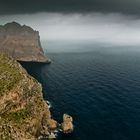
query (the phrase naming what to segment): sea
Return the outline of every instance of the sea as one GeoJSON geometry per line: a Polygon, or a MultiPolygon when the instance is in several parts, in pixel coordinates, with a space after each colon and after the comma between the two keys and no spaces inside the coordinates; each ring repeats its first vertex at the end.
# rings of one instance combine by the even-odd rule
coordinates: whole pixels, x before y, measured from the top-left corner
{"type": "Polygon", "coordinates": [[[64,113],[69,113],[73,118],[74,122],[74,131],[69,134],[58,133],[57,140],[140,140],[140,51],[138,48],[134,49],[125,47],[124,48],[118,47],[113,48],[109,47],[100,48],[96,47],[89,51],[85,50],[72,52],[46,52],[47,56],[52,60],[52,64],[26,63],[22,63],[23,67],[34,77],[42,84],[43,88],[43,93],[44,99],[49,101],[51,104],[51,110],[53,118],[54,118],[60,122],[62,122],[62,117],[64,113]]]}

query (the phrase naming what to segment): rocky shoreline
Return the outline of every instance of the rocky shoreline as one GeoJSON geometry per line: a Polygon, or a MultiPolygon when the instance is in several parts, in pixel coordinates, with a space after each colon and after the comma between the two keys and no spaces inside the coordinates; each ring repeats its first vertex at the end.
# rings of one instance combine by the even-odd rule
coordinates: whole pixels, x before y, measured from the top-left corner
{"type": "Polygon", "coordinates": [[[64,114],[63,117],[63,122],[60,124],[54,120],[51,120],[49,126],[50,124],[51,131],[49,133],[44,135],[41,135],[37,138],[40,140],[43,138],[48,138],[46,139],[52,140],[57,139],[57,136],[59,132],[63,133],[67,133],[65,134],[70,133],[74,130],[74,128],[72,118],[70,115],[66,114],[64,114]],[[71,118],[69,121],[68,118],[71,118]]]}
{"type": "Polygon", "coordinates": [[[44,101],[43,97],[42,88],[41,84],[34,78],[30,76],[24,68],[17,62],[31,62],[45,64],[50,64],[51,60],[45,56],[43,50],[41,46],[39,32],[32,29],[32,28],[25,25],[22,26],[15,22],[11,22],[13,23],[8,23],[0,27],[0,140],[36,140],[41,137],[45,137],[49,139],[56,139],[56,132],[61,131],[64,133],[70,133],[73,129],[73,121],[72,117],[67,114],[63,114],[63,122],[59,123],[53,119],[51,115],[49,102],[44,101]]]}
{"type": "Polygon", "coordinates": [[[41,137],[39,136],[46,137],[49,139],[56,139],[56,135],[55,135],[57,131],[62,130],[62,132],[67,133],[71,132],[73,130],[72,117],[66,114],[63,115],[63,122],[60,124],[55,120],[52,117],[49,108],[49,104],[44,101],[42,93],[42,87],[40,83],[35,79],[29,75],[26,71],[17,61],[12,58],[2,54],[0,54],[0,109],[0,139],[3,140],[9,139],[10,140],[36,140],[41,137]]]}
{"type": "MultiPolygon", "coordinates": [[[[62,123],[58,123],[58,122],[52,119],[49,123],[50,124],[48,124],[51,130],[52,131],[48,134],[44,136],[43,135],[38,138],[39,140],[43,138],[47,138],[53,140],[51,139],[55,139],[57,138],[57,134],[60,132],[65,133],[71,133],[74,129],[73,123],[73,119],[70,115],[66,114],[63,114],[63,121],[62,123]]],[[[46,101],[47,104],[49,109],[52,107],[51,103],[48,101],[46,101]]]]}

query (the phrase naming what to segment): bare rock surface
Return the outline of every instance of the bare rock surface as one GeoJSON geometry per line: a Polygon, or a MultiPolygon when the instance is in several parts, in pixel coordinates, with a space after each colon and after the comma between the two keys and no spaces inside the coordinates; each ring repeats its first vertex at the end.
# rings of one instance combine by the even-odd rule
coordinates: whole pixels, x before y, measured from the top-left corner
{"type": "Polygon", "coordinates": [[[73,119],[70,115],[66,114],[64,114],[63,117],[63,123],[61,124],[63,132],[65,133],[69,133],[73,131],[73,119]]]}
{"type": "Polygon", "coordinates": [[[40,83],[35,79],[29,75],[28,74],[25,69],[23,69],[21,65],[13,59],[6,56],[7,55],[0,54],[0,140],[37,140],[37,138],[41,135],[48,135],[52,132],[52,128],[55,128],[57,122],[51,118],[51,114],[48,106],[44,100],[43,101],[42,91],[42,87],[40,83]]]}
{"type": "Polygon", "coordinates": [[[46,55],[45,57],[41,44],[40,39],[39,32],[32,29],[31,27],[24,25],[23,26],[15,22],[11,22],[4,25],[0,25],[0,52],[2,52],[7,54],[10,56],[11,56],[17,60],[24,61],[45,62],[44,63],[50,62],[49,61],[49,60],[46,55]]]}
{"type": "Polygon", "coordinates": [[[54,119],[50,119],[47,121],[47,125],[50,130],[55,130],[56,129],[58,125],[57,121],[53,120],[54,119]]]}

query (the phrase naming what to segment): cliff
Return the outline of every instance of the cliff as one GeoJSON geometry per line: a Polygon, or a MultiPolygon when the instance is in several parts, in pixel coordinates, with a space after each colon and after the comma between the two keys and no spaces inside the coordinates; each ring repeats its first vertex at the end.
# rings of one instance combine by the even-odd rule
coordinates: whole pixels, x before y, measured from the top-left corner
{"type": "Polygon", "coordinates": [[[37,140],[39,136],[44,136],[50,139],[55,139],[55,130],[61,130],[65,133],[70,133],[73,129],[73,121],[72,117],[65,113],[63,117],[63,121],[60,125],[54,120],[52,119],[50,111],[47,103],[43,100],[42,91],[42,87],[40,83],[35,79],[29,75],[26,71],[16,60],[25,61],[43,62],[44,63],[48,62],[49,60],[44,54],[40,44],[39,33],[31,28],[27,26],[21,26],[20,24],[13,22],[14,23],[9,23],[3,26],[0,26],[0,140],[37,140]]]}
{"type": "Polygon", "coordinates": [[[21,26],[21,25],[15,22],[11,22],[13,23],[8,23],[2,26],[1,24],[0,29],[0,52],[2,52],[7,54],[10,56],[11,56],[17,60],[24,61],[45,62],[49,62],[49,60],[44,54],[43,50],[41,46],[39,32],[32,29],[32,28],[25,25],[21,26]]]}
{"type": "Polygon", "coordinates": [[[51,120],[51,115],[48,106],[44,100],[43,99],[42,92],[42,88],[40,84],[40,83],[28,74],[17,61],[13,59],[6,56],[7,55],[0,54],[0,139],[3,140],[35,140],[41,135],[46,135],[51,137],[51,135],[53,131],[57,126],[57,122],[52,119],[51,120]]]}

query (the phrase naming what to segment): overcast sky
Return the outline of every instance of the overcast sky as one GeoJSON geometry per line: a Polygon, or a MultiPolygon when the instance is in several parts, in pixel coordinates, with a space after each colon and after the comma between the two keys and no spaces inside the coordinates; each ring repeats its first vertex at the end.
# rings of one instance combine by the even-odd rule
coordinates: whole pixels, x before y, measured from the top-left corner
{"type": "Polygon", "coordinates": [[[40,32],[41,40],[82,40],[91,41],[95,43],[99,43],[104,44],[115,46],[140,46],[140,0],[10,0],[12,1],[6,0],[0,0],[0,24],[4,24],[8,22],[15,21],[19,22],[19,23],[28,25],[32,27],[40,32]]]}
{"type": "Polygon", "coordinates": [[[26,13],[45,12],[65,12],[63,13],[70,12],[68,13],[73,12],[117,12],[127,14],[135,14],[139,15],[140,13],[140,0],[1,0],[0,3],[0,14],[9,14],[26,13]]]}

